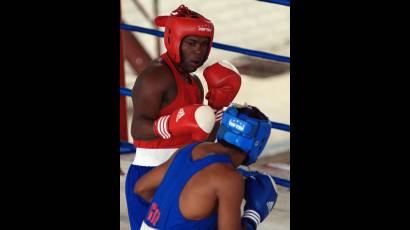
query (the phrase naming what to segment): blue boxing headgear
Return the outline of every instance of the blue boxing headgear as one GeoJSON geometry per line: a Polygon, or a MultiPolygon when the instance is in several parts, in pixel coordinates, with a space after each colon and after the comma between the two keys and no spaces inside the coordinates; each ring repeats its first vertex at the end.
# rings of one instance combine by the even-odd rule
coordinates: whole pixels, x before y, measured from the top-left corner
{"type": "Polygon", "coordinates": [[[271,124],[269,119],[255,107],[249,106],[240,107],[236,106],[230,106],[223,114],[220,127],[217,133],[217,142],[224,141],[239,148],[244,152],[248,154],[246,165],[252,164],[256,161],[263,150],[269,138],[271,131],[271,124]],[[262,115],[262,117],[257,118],[249,116],[256,112],[262,115]]]}

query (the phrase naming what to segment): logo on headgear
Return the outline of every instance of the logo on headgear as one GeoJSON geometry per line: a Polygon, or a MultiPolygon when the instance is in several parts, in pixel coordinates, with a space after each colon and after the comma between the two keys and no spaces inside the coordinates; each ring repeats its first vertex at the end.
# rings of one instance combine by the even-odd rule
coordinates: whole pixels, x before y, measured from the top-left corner
{"type": "Polygon", "coordinates": [[[229,120],[228,124],[229,126],[238,130],[242,132],[243,131],[245,127],[244,124],[237,120],[230,119],[232,120],[229,120]]]}
{"type": "Polygon", "coordinates": [[[208,25],[204,24],[202,25],[200,25],[196,28],[198,28],[198,31],[203,32],[212,32],[212,30],[208,25]]]}
{"type": "Polygon", "coordinates": [[[271,123],[267,117],[255,107],[251,106],[246,106],[237,107],[232,105],[225,110],[222,119],[221,126],[218,131],[217,136],[218,142],[223,141],[233,145],[239,148],[248,154],[248,160],[244,163],[247,165],[254,163],[262,152],[266,144],[271,132],[271,123]]]}

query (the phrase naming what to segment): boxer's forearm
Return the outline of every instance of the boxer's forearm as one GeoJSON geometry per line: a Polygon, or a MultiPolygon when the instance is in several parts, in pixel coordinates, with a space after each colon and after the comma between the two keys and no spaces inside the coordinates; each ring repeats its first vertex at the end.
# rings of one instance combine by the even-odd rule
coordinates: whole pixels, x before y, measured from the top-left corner
{"type": "Polygon", "coordinates": [[[214,142],[215,141],[217,132],[220,126],[220,123],[218,122],[216,123],[215,124],[215,125],[208,138],[207,141],[212,142],[214,142]]]}

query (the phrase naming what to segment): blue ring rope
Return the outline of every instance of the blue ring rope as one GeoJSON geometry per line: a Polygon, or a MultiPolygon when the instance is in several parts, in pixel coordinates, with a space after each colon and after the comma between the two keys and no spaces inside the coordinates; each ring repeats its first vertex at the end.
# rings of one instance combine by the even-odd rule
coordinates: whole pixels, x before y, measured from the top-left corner
{"type": "Polygon", "coordinates": [[[135,153],[136,149],[134,145],[125,141],[121,141],[120,139],[120,154],[135,153]]]}
{"type": "MultiPolygon", "coordinates": [[[[290,58],[288,57],[274,54],[265,52],[252,50],[234,46],[224,44],[216,42],[213,42],[213,47],[215,48],[229,51],[244,54],[250,56],[258,57],[260,58],[267,59],[280,62],[290,63],[290,58]]],[[[160,37],[164,37],[164,32],[158,30],[146,28],[138,26],[129,25],[127,24],[122,23],[121,22],[120,27],[122,29],[139,32],[149,34],[160,37]]]]}
{"type": "Polygon", "coordinates": [[[288,180],[277,177],[270,175],[274,180],[277,184],[285,187],[290,188],[290,181],[288,180]]]}
{"type": "Polygon", "coordinates": [[[290,125],[280,123],[271,121],[271,124],[272,128],[281,130],[285,131],[290,132],[290,125]]]}
{"type": "Polygon", "coordinates": [[[159,37],[164,37],[164,32],[155,29],[151,29],[138,26],[131,25],[123,23],[120,23],[120,28],[126,30],[138,32],[144,33],[152,35],[159,37]]]}
{"type": "Polygon", "coordinates": [[[280,62],[290,63],[290,58],[288,57],[274,54],[265,52],[252,50],[234,46],[224,44],[215,42],[213,42],[213,47],[215,48],[229,51],[244,54],[250,56],[258,57],[260,58],[272,60],[280,62]]]}
{"type": "Polygon", "coordinates": [[[129,89],[124,87],[120,87],[120,95],[125,96],[132,96],[132,91],[129,89]]]}
{"type": "Polygon", "coordinates": [[[269,3],[273,3],[286,6],[290,6],[290,0],[257,0],[260,1],[269,3]]]}

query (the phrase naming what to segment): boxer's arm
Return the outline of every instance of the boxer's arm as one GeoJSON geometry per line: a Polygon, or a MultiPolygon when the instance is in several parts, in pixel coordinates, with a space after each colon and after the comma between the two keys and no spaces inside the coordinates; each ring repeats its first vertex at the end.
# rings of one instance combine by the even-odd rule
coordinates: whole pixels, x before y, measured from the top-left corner
{"type": "Polygon", "coordinates": [[[156,69],[152,68],[145,71],[140,74],[137,79],[132,90],[133,111],[133,115],[131,127],[131,134],[133,139],[146,140],[158,138],[157,137],[153,130],[153,124],[159,113],[164,94],[171,83],[172,78],[171,78],[166,75],[170,74],[163,69],[158,67],[156,69]]]}
{"type": "Polygon", "coordinates": [[[241,204],[244,194],[244,182],[243,178],[240,174],[235,171],[231,170],[226,170],[220,175],[215,183],[217,187],[218,207],[218,230],[234,230],[243,229],[241,225],[241,204]]]}
{"type": "Polygon", "coordinates": [[[201,93],[200,100],[201,98],[201,103],[205,102],[204,101],[204,89],[202,84],[200,80],[197,76],[193,74],[193,78],[198,85],[201,93]]]}
{"type": "Polygon", "coordinates": [[[175,157],[175,153],[174,153],[171,158],[157,167],[156,167],[147,173],[138,180],[134,187],[134,193],[135,193],[141,196],[145,201],[150,202],[152,199],[154,195],[156,190],[159,186],[161,183],[164,176],[167,171],[170,164],[174,158],[175,157]]]}
{"type": "Polygon", "coordinates": [[[212,142],[214,142],[215,141],[217,132],[220,126],[220,122],[216,122],[215,125],[208,138],[207,141],[212,142]]]}

